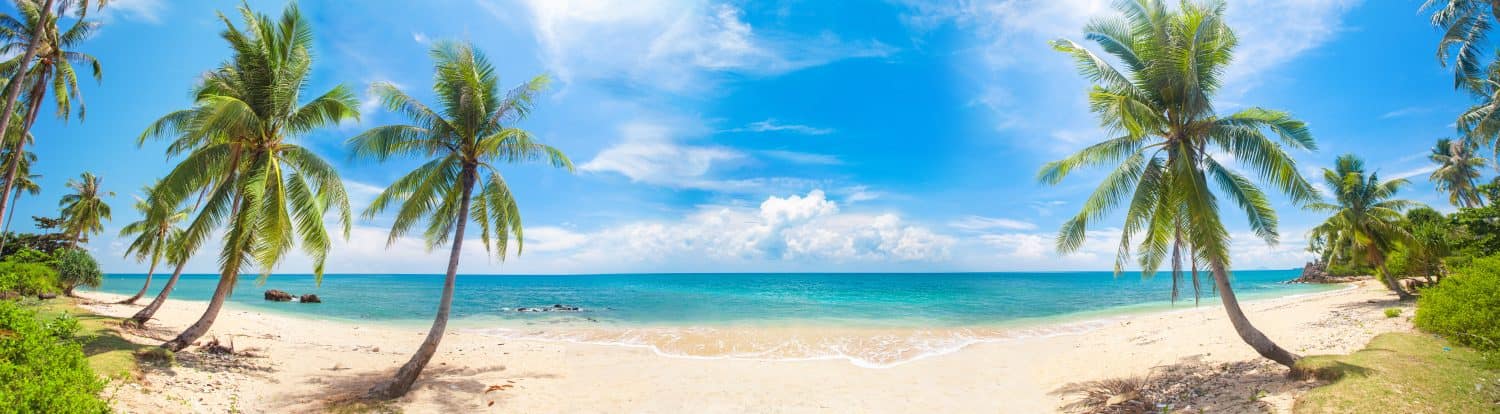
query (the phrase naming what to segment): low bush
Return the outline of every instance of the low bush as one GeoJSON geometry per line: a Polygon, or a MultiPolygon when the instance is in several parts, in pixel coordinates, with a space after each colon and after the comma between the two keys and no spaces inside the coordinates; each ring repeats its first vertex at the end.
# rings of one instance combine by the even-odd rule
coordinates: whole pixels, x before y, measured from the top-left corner
{"type": "Polygon", "coordinates": [[[102,272],[96,261],[84,250],[71,248],[59,250],[55,253],[58,276],[63,292],[71,296],[73,289],[79,286],[99,287],[102,283],[103,277],[102,272]]]}
{"type": "Polygon", "coordinates": [[[109,405],[97,396],[105,384],[91,370],[79,344],[72,339],[79,328],[77,319],[65,316],[45,322],[39,321],[34,312],[22,308],[14,302],[0,301],[0,413],[104,413],[110,411],[109,405]]]}
{"type": "Polygon", "coordinates": [[[1403,311],[1399,308],[1385,308],[1384,311],[1384,315],[1388,318],[1394,318],[1400,316],[1403,311]]]}
{"type": "Polygon", "coordinates": [[[1444,279],[1434,287],[1423,290],[1419,300],[1414,322],[1418,327],[1444,336],[1455,342],[1483,350],[1500,350],[1500,255],[1475,260],[1467,266],[1455,270],[1451,276],[1444,279]]]}
{"type": "Polygon", "coordinates": [[[44,264],[36,263],[20,263],[8,261],[0,262],[0,294],[9,293],[24,296],[32,296],[45,293],[58,293],[60,289],[56,271],[44,264]]]}

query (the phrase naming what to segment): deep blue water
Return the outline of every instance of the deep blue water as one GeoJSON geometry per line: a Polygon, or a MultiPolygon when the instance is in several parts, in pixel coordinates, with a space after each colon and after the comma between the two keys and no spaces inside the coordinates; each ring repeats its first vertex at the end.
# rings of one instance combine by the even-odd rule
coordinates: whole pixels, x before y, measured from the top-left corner
{"type": "MultiPolygon", "coordinates": [[[[459,276],[453,314],[461,323],[532,322],[579,318],[626,325],[734,325],[793,321],[847,325],[896,326],[964,326],[997,324],[1026,319],[1063,317],[1082,314],[1105,314],[1167,307],[1171,279],[1164,273],[1148,280],[1129,273],[1116,277],[1112,272],[1057,272],[1051,273],[841,274],[650,274],[539,276],[459,276]],[[515,308],[554,305],[582,306],[583,313],[520,313],[515,308]]],[[[427,323],[434,312],[441,289],[442,275],[326,275],[319,287],[312,276],[276,274],[258,286],[254,275],[243,277],[231,301],[257,309],[357,321],[400,323],[427,323]],[[297,295],[314,292],[324,300],[321,304],[283,303],[263,301],[263,290],[278,289],[297,295]]],[[[1232,280],[1239,297],[1249,299],[1324,291],[1328,286],[1282,284],[1298,275],[1296,270],[1234,272],[1232,280]]],[[[172,298],[207,301],[215,285],[217,275],[183,275],[172,298]]],[[[144,274],[109,274],[99,290],[130,295],[140,287],[144,274]]],[[[1185,286],[1177,307],[1193,307],[1191,286],[1185,286]]],[[[1205,305],[1217,305],[1206,280],[1203,287],[1205,305]]],[[[152,295],[160,288],[168,275],[160,275],[153,280],[152,295]]]]}

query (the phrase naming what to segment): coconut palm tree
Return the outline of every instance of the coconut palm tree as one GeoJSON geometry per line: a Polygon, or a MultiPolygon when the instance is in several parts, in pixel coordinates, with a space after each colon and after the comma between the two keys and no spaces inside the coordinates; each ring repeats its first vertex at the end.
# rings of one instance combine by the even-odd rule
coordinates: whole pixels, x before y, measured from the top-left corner
{"type": "Polygon", "coordinates": [[[63,224],[64,233],[68,235],[71,247],[75,247],[91,235],[103,232],[103,221],[111,219],[110,206],[104,201],[103,197],[113,197],[116,193],[102,189],[102,178],[90,172],[83,172],[77,180],[69,180],[66,185],[74,192],[62,197],[59,204],[62,209],[63,224]]]}
{"type": "Polygon", "coordinates": [[[1448,66],[1451,58],[1455,76],[1455,88],[1462,88],[1484,77],[1485,65],[1481,60],[1485,53],[1483,48],[1487,42],[1486,38],[1494,23],[1496,8],[1500,1],[1488,0],[1426,0],[1420,8],[1421,12],[1431,12],[1430,22],[1445,33],[1438,44],[1437,58],[1442,65],[1448,66]]]}
{"type": "Polygon", "coordinates": [[[1393,198],[1398,191],[1409,183],[1405,178],[1381,181],[1377,172],[1365,173],[1362,160],[1351,153],[1338,157],[1335,169],[1323,169],[1325,182],[1334,194],[1333,203],[1319,201],[1311,204],[1311,209],[1332,213],[1327,220],[1311,230],[1310,241],[1336,249],[1334,257],[1355,260],[1378,269],[1385,284],[1404,301],[1414,297],[1401,287],[1386,265],[1387,253],[1395,249],[1397,244],[1412,244],[1413,238],[1403,225],[1403,210],[1420,205],[1411,201],[1393,198]]]}
{"type": "Polygon", "coordinates": [[[194,107],[167,114],[147,128],[141,139],[171,137],[168,154],[186,156],[163,180],[158,190],[166,205],[179,205],[193,194],[203,194],[202,208],[185,229],[178,249],[184,257],[194,251],[216,228],[224,231],[219,282],[203,316],[163,347],[178,351],[208,332],[244,268],[259,265],[263,279],[297,243],[313,260],[313,272],[320,282],[331,241],[323,218],[329,209],[336,209],[343,236],[348,238],[351,214],[343,184],[333,167],[307,148],[293,144],[291,140],[319,128],[358,118],[356,97],[342,84],[303,104],[299,95],[307,87],[313,39],[310,26],[293,3],[285,8],[279,21],[241,6],[243,29],[220,14],[226,28],[222,35],[233,51],[232,57],[204,77],[194,91],[194,107]]]}
{"type": "Polygon", "coordinates": [[[1481,169],[1488,165],[1488,160],[1474,155],[1472,144],[1463,140],[1438,139],[1428,158],[1439,166],[1432,172],[1429,179],[1434,183],[1439,191],[1447,192],[1451,203],[1457,207],[1470,208],[1479,206],[1483,203],[1478,188],[1477,180],[1482,176],[1481,169]]]}
{"type": "Polygon", "coordinates": [[[1220,161],[1231,158],[1298,204],[1316,200],[1316,191],[1300,174],[1285,148],[1315,150],[1315,143],[1304,123],[1283,112],[1259,108],[1246,109],[1224,117],[1214,112],[1213,98],[1237,42],[1234,33],[1223,21],[1224,3],[1183,2],[1180,10],[1170,10],[1159,0],[1120,1],[1115,7],[1124,16],[1093,21],[1085,27],[1086,38],[1095,42],[1122,67],[1065,38],[1052,42],[1054,48],[1075,58],[1081,74],[1095,84],[1089,94],[1090,107],[1113,137],[1085,148],[1068,157],[1045,165],[1038,174],[1041,182],[1054,186],[1078,168],[1108,165],[1116,167],[1085,202],[1081,211],[1062,226],[1056,243],[1060,252],[1076,251],[1085,243],[1089,226],[1096,225],[1121,204],[1126,205],[1115,271],[1122,271],[1137,240],[1138,262],[1146,276],[1158,269],[1176,240],[1181,240],[1189,258],[1206,264],[1232,325],[1243,340],[1263,356],[1290,367],[1299,357],[1276,344],[1252,325],[1240,307],[1230,283],[1230,238],[1219,213],[1222,196],[1246,214],[1250,229],[1268,244],[1278,242],[1277,217],[1266,195],[1254,181],[1220,161]],[[1269,139],[1267,131],[1273,132],[1280,140],[1269,139]]]}
{"type": "MultiPolygon", "coordinates": [[[[53,9],[53,0],[14,0],[21,19],[6,15],[0,15],[0,52],[26,50],[23,54],[0,64],[0,74],[7,74],[11,80],[7,83],[6,102],[0,114],[12,113],[16,94],[11,92],[24,85],[28,90],[25,96],[26,114],[19,128],[23,134],[28,134],[35,122],[49,89],[56,106],[56,115],[66,120],[72,116],[75,100],[79,119],[85,118],[85,108],[78,85],[77,72],[73,65],[84,65],[90,69],[96,81],[101,79],[102,73],[99,61],[92,56],[75,50],[82,42],[90,37],[99,27],[99,23],[85,19],[90,1],[63,0],[53,9]],[[60,17],[74,13],[79,16],[66,30],[62,29],[60,17]]],[[[16,164],[11,164],[7,169],[0,184],[4,189],[0,194],[9,194],[19,174],[16,164]]],[[[11,117],[0,117],[0,136],[10,129],[11,117]]],[[[9,207],[7,197],[0,197],[0,216],[5,216],[9,207]]],[[[23,153],[27,140],[18,140],[10,150],[23,153]]]]}
{"type": "MultiPolygon", "coordinates": [[[[40,194],[41,188],[37,181],[42,175],[30,174],[30,167],[36,160],[35,154],[30,152],[19,152],[23,155],[19,157],[14,156],[15,152],[7,150],[0,157],[0,161],[7,167],[12,163],[20,163],[17,166],[18,176],[13,186],[14,193],[10,196],[10,201],[13,206],[19,199],[23,192],[35,196],[40,194]]],[[[3,229],[0,229],[0,251],[4,251],[4,247],[8,239],[9,229],[16,209],[11,209],[4,218],[3,229]]],[[[14,148],[14,145],[5,145],[6,148],[14,148]]],[[[32,138],[27,134],[27,140],[32,138]]]]}
{"type": "Polygon", "coordinates": [[[155,270],[170,248],[169,240],[177,236],[181,231],[178,224],[186,218],[189,212],[185,210],[176,209],[174,205],[164,205],[163,198],[149,196],[155,191],[153,186],[145,186],[142,191],[146,198],[137,198],[134,208],[141,214],[142,218],[123,227],[120,231],[120,237],[135,236],[127,247],[125,257],[134,256],[137,261],[149,261],[150,264],[142,287],[135,295],[120,302],[122,304],[132,304],[146,293],[151,283],[155,270]]]}
{"type": "Polygon", "coordinates": [[[499,164],[540,161],[572,172],[572,162],[559,150],[536,141],[529,132],[513,126],[530,113],[534,99],[547,84],[546,76],[539,76],[503,94],[499,89],[495,69],[484,55],[465,43],[439,42],[430,53],[436,64],[433,91],[439,101],[435,109],[423,104],[387,82],[372,85],[371,92],[381,97],[386,108],[405,115],[411,124],[376,127],[349,140],[355,157],[368,157],[383,161],[393,157],[423,158],[428,161],[395,182],[374,199],[363,215],[370,217],[399,202],[399,208],[387,240],[391,244],[425,219],[427,223],[424,236],[429,249],[452,242],[443,291],[432,327],[415,354],[392,379],[369,390],[372,397],[391,398],[405,395],[435,353],[445,331],[454,292],[456,274],[468,222],[477,222],[484,247],[504,260],[511,237],[516,238],[516,254],[521,252],[522,223],[517,204],[499,170],[499,164]]]}
{"type": "MultiPolygon", "coordinates": [[[[184,231],[179,230],[171,233],[164,242],[163,257],[168,263],[175,266],[173,273],[161,290],[148,305],[144,307],[123,323],[140,327],[144,327],[146,322],[150,320],[165,302],[174,289],[176,284],[183,272],[187,261],[191,256],[191,251],[184,249],[183,242],[184,231]]],[[[184,210],[184,217],[192,211],[184,210]]]]}

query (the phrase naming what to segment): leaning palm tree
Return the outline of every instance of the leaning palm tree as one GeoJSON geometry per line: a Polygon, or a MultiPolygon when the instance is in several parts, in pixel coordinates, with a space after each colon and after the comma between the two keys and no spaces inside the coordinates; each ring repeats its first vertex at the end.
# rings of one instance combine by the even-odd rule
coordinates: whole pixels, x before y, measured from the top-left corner
{"type": "Polygon", "coordinates": [[[63,226],[64,232],[68,237],[71,246],[75,247],[90,236],[103,231],[103,221],[111,218],[111,207],[104,201],[104,197],[113,197],[114,193],[102,189],[102,179],[90,172],[83,172],[77,180],[69,180],[66,185],[74,192],[62,197],[59,203],[62,210],[63,226]]]}
{"type": "Polygon", "coordinates": [[[1324,169],[1324,180],[1334,194],[1334,203],[1318,202],[1310,204],[1311,209],[1332,213],[1327,220],[1311,230],[1310,239],[1320,244],[1336,248],[1336,257],[1372,266],[1380,271],[1384,283],[1403,300],[1414,298],[1401,287],[1386,265],[1387,255],[1399,244],[1410,245],[1414,239],[1403,224],[1403,211],[1419,204],[1406,200],[1392,198],[1396,193],[1410,182],[1401,178],[1384,181],[1374,172],[1366,174],[1362,160],[1352,154],[1339,156],[1334,170],[1324,169]]]}
{"type": "Polygon", "coordinates": [[[335,169],[309,149],[292,143],[289,139],[357,117],[357,98],[342,84],[304,104],[299,97],[306,86],[312,59],[310,26],[294,4],[286,6],[279,21],[241,5],[245,28],[241,29],[221,14],[226,29],[222,35],[233,51],[232,57],[204,77],[194,91],[194,107],[170,113],[149,126],[140,139],[170,136],[169,155],[187,155],[163,180],[158,190],[166,205],[178,206],[195,194],[203,194],[202,207],[184,231],[177,249],[184,258],[216,230],[223,229],[219,283],[201,318],[163,346],[174,351],[184,348],[208,331],[245,268],[258,265],[263,279],[297,243],[313,260],[313,272],[320,283],[331,242],[324,218],[330,208],[335,209],[346,239],[351,225],[347,194],[335,169]]]}
{"type": "Polygon", "coordinates": [[[1480,206],[1482,202],[1477,182],[1482,174],[1480,170],[1489,164],[1487,160],[1474,154],[1472,145],[1469,141],[1459,140],[1439,139],[1428,158],[1439,166],[1432,172],[1429,178],[1436,186],[1438,190],[1449,193],[1449,202],[1458,207],[1469,208],[1480,206]]]}
{"type": "Polygon", "coordinates": [[[120,231],[120,237],[135,236],[127,247],[125,254],[127,258],[133,256],[138,261],[149,261],[149,267],[142,288],[134,295],[120,302],[120,304],[132,304],[143,296],[149,288],[156,268],[170,249],[169,239],[181,231],[177,225],[188,216],[188,211],[176,209],[174,205],[165,205],[162,197],[151,197],[150,194],[155,191],[153,186],[146,186],[141,191],[148,196],[136,200],[134,207],[142,218],[123,227],[120,231]]]}
{"type": "MultiPolygon", "coordinates": [[[[96,31],[100,24],[85,19],[89,1],[63,0],[54,11],[51,5],[53,0],[14,0],[21,19],[6,15],[0,15],[0,51],[11,52],[25,49],[25,53],[0,64],[0,73],[9,76],[4,107],[0,114],[12,113],[15,94],[11,92],[22,86],[28,88],[25,96],[26,114],[19,127],[22,134],[28,134],[36,120],[45,98],[50,94],[55,102],[57,116],[66,120],[72,116],[75,100],[79,119],[85,118],[85,108],[78,84],[76,64],[88,67],[97,82],[102,74],[99,61],[93,56],[74,50],[96,31]],[[78,18],[64,31],[60,17],[78,13],[78,18]]],[[[3,190],[0,194],[9,194],[19,174],[16,164],[11,164],[6,170],[0,184],[3,190]]],[[[11,117],[0,117],[0,136],[10,129],[11,117]]],[[[17,140],[9,150],[22,153],[28,140],[17,140]]],[[[0,216],[5,216],[9,207],[6,197],[0,197],[0,216]]]]}
{"type": "Polygon", "coordinates": [[[1085,34],[1124,68],[1067,39],[1054,40],[1053,47],[1074,57],[1081,73],[1095,84],[1089,94],[1090,107],[1113,137],[1088,147],[1068,157],[1045,165],[1038,174],[1041,181],[1054,186],[1080,167],[1116,166],[1085,202],[1081,211],[1062,225],[1057,241],[1059,252],[1076,252],[1085,242],[1089,226],[1096,225],[1123,202],[1126,206],[1115,270],[1122,272],[1137,240],[1138,262],[1145,276],[1154,273],[1179,239],[1189,258],[1206,264],[1232,325],[1243,340],[1263,356],[1290,367],[1299,357],[1277,345],[1251,324],[1240,307],[1230,282],[1230,237],[1219,215],[1221,196],[1246,213],[1250,229],[1268,244],[1278,242],[1277,217],[1266,194],[1252,180],[1220,161],[1227,157],[1246,167],[1298,204],[1316,200],[1316,191],[1300,174],[1284,147],[1312,150],[1316,145],[1304,123],[1281,111],[1253,108],[1222,117],[1215,113],[1212,98],[1238,41],[1223,19],[1225,4],[1184,2],[1179,10],[1170,10],[1159,0],[1136,0],[1115,3],[1123,17],[1096,20],[1085,26],[1085,34]],[[1268,138],[1266,130],[1277,134],[1279,141],[1268,138]]]}
{"type": "MultiPolygon", "coordinates": [[[[13,185],[13,194],[9,196],[11,205],[15,205],[23,192],[35,196],[40,194],[41,188],[37,181],[42,176],[30,173],[31,165],[37,160],[34,153],[23,151],[18,153],[7,150],[0,157],[0,162],[7,166],[12,163],[17,163],[18,176],[13,185]],[[14,154],[22,154],[18,157],[14,154]]],[[[9,227],[13,220],[16,209],[10,209],[4,219],[3,229],[0,229],[0,251],[4,251],[4,247],[8,239],[9,227]]],[[[6,145],[7,148],[15,148],[11,145],[6,145]]],[[[27,134],[26,139],[32,139],[27,134]]],[[[13,136],[12,140],[18,138],[13,136]]]]}
{"type": "Polygon", "coordinates": [[[572,163],[561,151],[536,141],[529,132],[512,126],[529,114],[534,98],[546,86],[547,78],[541,75],[503,95],[498,89],[498,75],[484,55],[465,43],[440,42],[430,52],[435,61],[434,92],[439,102],[436,110],[425,105],[388,83],[377,83],[371,87],[388,109],[404,114],[412,124],[376,127],[350,140],[355,156],[386,160],[393,157],[420,157],[429,161],[399,179],[373,200],[364,214],[369,218],[394,204],[401,203],[387,241],[391,244],[425,219],[427,224],[424,236],[429,249],[452,242],[444,286],[432,327],[417,351],[392,379],[369,390],[372,397],[393,398],[406,394],[434,354],[445,331],[455,287],[455,279],[467,224],[472,220],[478,223],[484,246],[504,260],[511,236],[515,237],[517,255],[521,250],[522,223],[516,202],[498,168],[498,164],[539,161],[572,171],[572,163]]]}

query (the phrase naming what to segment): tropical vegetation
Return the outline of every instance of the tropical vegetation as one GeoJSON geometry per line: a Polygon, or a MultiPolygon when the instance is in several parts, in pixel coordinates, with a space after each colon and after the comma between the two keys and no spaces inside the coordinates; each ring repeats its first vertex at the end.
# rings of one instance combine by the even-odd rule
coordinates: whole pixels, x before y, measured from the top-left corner
{"type": "Polygon", "coordinates": [[[1380,180],[1378,172],[1365,173],[1363,160],[1351,153],[1338,157],[1335,169],[1323,169],[1324,182],[1331,190],[1334,201],[1311,203],[1311,209],[1332,214],[1329,218],[1310,232],[1310,241],[1327,261],[1366,263],[1380,272],[1380,279],[1403,300],[1413,299],[1412,295],[1400,286],[1397,276],[1391,273],[1386,260],[1399,244],[1411,245],[1415,241],[1403,221],[1403,211],[1418,205],[1408,200],[1394,198],[1397,192],[1410,183],[1405,179],[1380,180]]]}
{"type": "Polygon", "coordinates": [[[535,98],[547,84],[546,76],[539,76],[502,94],[497,73],[485,55],[466,43],[440,42],[430,51],[435,64],[433,92],[439,98],[436,106],[425,105],[390,83],[377,83],[370,88],[389,110],[406,115],[411,124],[376,127],[349,140],[355,156],[383,161],[397,157],[423,158],[425,163],[397,180],[374,199],[364,213],[366,218],[399,204],[387,241],[392,243],[425,220],[427,224],[423,235],[429,249],[451,242],[449,258],[436,316],[427,336],[411,359],[399,369],[395,377],[371,389],[369,395],[380,398],[394,398],[406,394],[434,354],[445,332],[454,293],[460,255],[469,221],[477,222],[483,247],[504,260],[514,237],[517,255],[521,252],[523,228],[518,205],[499,169],[502,164],[540,161],[572,172],[573,165],[562,151],[537,141],[530,133],[513,125],[530,114],[535,98]]]}
{"type": "Polygon", "coordinates": [[[66,186],[74,192],[63,196],[59,203],[61,208],[64,232],[68,235],[71,247],[77,247],[79,243],[86,242],[89,236],[103,231],[103,222],[112,218],[112,210],[103,197],[113,197],[114,193],[102,189],[102,179],[89,172],[83,172],[77,180],[69,180],[66,186]]]}
{"type": "MultiPolygon", "coordinates": [[[[133,206],[142,218],[123,227],[120,231],[121,237],[135,236],[127,247],[125,253],[127,257],[134,256],[136,260],[150,262],[142,288],[135,294],[119,303],[131,304],[140,299],[148,290],[157,266],[166,255],[171,247],[170,241],[180,236],[182,231],[177,224],[185,219],[189,212],[176,209],[174,205],[164,205],[160,197],[148,197],[143,199],[138,198],[133,206]]],[[[143,193],[148,195],[155,191],[154,187],[148,186],[142,189],[143,193]]]]}
{"type": "Polygon", "coordinates": [[[94,373],[74,336],[79,329],[78,320],[67,316],[43,321],[33,312],[12,301],[0,301],[0,350],[0,356],[4,356],[6,363],[0,366],[0,413],[106,413],[111,411],[107,402],[99,397],[106,383],[94,373]]]}
{"type": "Polygon", "coordinates": [[[1187,256],[1207,263],[1223,305],[1238,335],[1262,356],[1291,367],[1299,356],[1277,345],[1251,324],[1241,309],[1230,283],[1229,235],[1220,216],[1220,196],[1244,213],[1254,234],[1270,245],[1278,242],[1277,216],[1263,190],[1251,179],[1220,160],[1230,156],[1297,204],[1315,201],[1317,192],[1301,175],[1286,149],[1316,149],[1313,138],[1305,124],[1285,112],[1254,107],[1219,117],[1212,102],[1222,74],[1231,59],[1238,40],[1223,19],[1225,4],[1217,1],[1204,5],[1185,1],[1179,10],[1170,10],[1160,0],[1142,0],[1115,4],[1120,17],[1093,21],[1083,29],[1112,59],[1102,57],[1069,40],[1055,40],[1053,47],[1073,57],[1081,74],[1094,84],[1089,94],[1089,106],[1112,137],[1043,167],[1038,179],[1055,186],[1076,169],[1099,166],[1116,166],[1083,205],[1082,210],[1063,225],[1057,240],[1058,251],[1071,252],[1081,247],[1090,228],[1123,203],[1125,210],[1116,271],[1122,270],[1134,244],[1143,274],[1152,274],[1172,251],[1175,281],[1182,244],[1188,246],[1187,256]]]}

